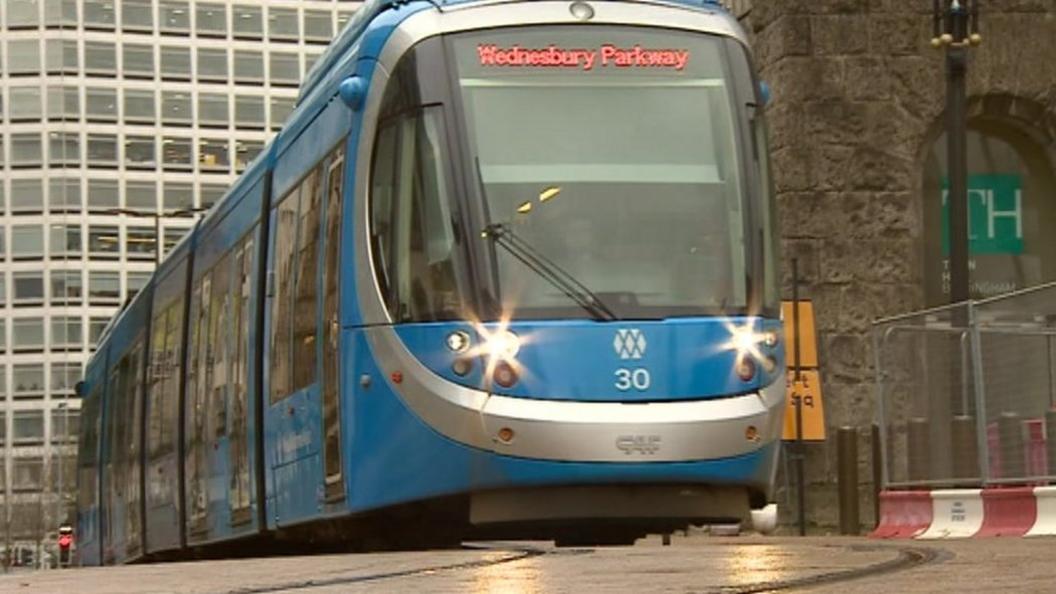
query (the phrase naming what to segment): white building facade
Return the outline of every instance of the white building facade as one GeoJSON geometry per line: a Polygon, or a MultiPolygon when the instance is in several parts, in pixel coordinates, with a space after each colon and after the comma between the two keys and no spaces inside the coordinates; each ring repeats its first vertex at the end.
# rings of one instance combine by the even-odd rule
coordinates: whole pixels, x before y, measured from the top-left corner
{"type": "Polygon", "coordinates": [[[0,433],[4,454],[0,475],[4,505],[0,525],[5,542],[33,540],[54,532],[65,516],[58,492],[72,493],[79,405],[73,389],[102,329],[118,308],[146,282],[155,264],[156,231],[160,231],[162,255],[192,226],[198,213],[212,205],[274,135],[292,110],[300,79],[360,4],[339,0],[1,0],[0,5],[0,317],[0,433]]]}

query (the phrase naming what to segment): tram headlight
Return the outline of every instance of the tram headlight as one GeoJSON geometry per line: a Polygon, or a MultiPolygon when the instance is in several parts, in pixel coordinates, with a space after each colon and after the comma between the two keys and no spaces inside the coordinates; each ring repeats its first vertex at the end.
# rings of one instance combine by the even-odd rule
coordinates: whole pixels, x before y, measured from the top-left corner
{"type": "Polygon", "coordinates": [[[511,331],[507,330],[499,330],[489,335],[485,338],[484,345],[485,350],[490,360],[495,361],[510,361],[514,360],[520,349],[521,341],[519,337],[511,331]]]}

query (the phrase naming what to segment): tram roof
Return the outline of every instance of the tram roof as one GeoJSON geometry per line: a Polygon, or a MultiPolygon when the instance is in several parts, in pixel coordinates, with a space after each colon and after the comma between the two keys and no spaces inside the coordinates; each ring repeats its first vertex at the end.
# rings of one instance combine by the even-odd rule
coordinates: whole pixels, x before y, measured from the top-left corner
{"type": "MultiPolygon", "coordinates": [[[[356,44],[375,18],[389,9],[413,2],[416,0],[366,0],[340,33],[332,41],[330,45],[307,74],[301,86],[298,98],[298,104],[313,91],[345,52],[356,44]]],[[[726,10],[719,0],[589,0],[596,2],[610,2],[614,1],[645,4],[664,4],[706,10],[726,10]]],[[[473,4],[483,5],[522,2],[545,1],[543,0],[420,0],[441,9],[447,6],[455,6],[473,4]]]]}

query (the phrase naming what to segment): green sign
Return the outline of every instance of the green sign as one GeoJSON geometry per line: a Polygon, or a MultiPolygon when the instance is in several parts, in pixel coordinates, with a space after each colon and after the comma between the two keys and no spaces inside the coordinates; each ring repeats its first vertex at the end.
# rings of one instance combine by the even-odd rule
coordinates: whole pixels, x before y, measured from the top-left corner
{"type": "MultiPolygon", "coordinates": [[[[968,176],[969,227],[969,253],[973,255],[982,254],[1021,254],[1023,250],[1023,209],[1021,176],[1014,174],[981,174],[968,176]]],[[[944,178],[942,186],[942,247],[944,257],[949,254],[948,178],[944,178]]]]}

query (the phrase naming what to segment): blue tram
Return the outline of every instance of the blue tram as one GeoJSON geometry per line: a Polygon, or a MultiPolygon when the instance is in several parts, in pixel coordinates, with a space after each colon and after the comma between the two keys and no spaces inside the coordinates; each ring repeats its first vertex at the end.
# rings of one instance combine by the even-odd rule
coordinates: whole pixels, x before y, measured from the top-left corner
{"type": "Polygon", "coordinates": [[[741,518],[767,502],[775,470],[784,391],[774,216],[761,90],[738,22],[711,1],[549,1],[369,0],[307,75],[296,109],[282,132],[157,269],[149,284],[112,320],[79,386],[84,408],[78,467],[79,558],[85,566],[170,557],[248,542],[367,540],[379,528],[390,537],[490,535],[611,543],[712,519],[741,518]]]}

